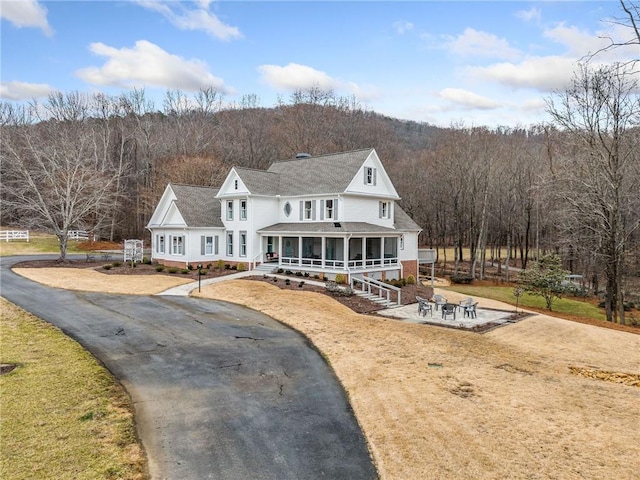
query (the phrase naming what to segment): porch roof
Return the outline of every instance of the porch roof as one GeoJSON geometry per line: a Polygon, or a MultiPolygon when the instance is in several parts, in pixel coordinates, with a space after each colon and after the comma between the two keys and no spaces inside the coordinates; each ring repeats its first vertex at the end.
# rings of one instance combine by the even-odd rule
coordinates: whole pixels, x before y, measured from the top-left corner
{"type": "Polygon", "coordinates": [[[319,234],[370,234],[374,233],[381,234],[395,234],[400,235],[402,232],[392,228],[384,227],[364,222],[301,222],[297,223],[279,223],[259,229],[257,233],[307,234],[312,233],[319,234]]]}

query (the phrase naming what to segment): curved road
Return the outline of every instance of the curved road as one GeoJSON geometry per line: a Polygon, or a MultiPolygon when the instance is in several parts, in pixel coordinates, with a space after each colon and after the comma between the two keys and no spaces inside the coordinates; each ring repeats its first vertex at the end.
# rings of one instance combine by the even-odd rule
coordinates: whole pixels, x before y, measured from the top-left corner
{"type": "Polygon", "coordinates": [[[90,351],[122,382],[133,400],[138,432],[148,456],[150,474],[153,479],[192,480],[213,479],[371,479],[377,477],[362,434],[340,384],[321,356],[300,335],[261,313],[231,304],[189,297],[133,296],[69,291],[46,287],[14,274],[10,268],[14,263],[39,257],[4,257],[0,259],[1,296],[60,328],[90,351]]]}

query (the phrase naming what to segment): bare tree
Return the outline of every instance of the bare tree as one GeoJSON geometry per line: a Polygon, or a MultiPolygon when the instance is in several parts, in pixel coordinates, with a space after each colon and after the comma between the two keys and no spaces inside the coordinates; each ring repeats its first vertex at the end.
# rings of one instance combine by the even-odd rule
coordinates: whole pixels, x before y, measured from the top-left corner
{"type": "MultiPolygon", "coordinates": [[[[18,222],[26,227],[50,230],[58,237],[60,248],[60,261],[66,261],[68,230],[77,228],[91,230],[98,228],[108,221],[111,215],[116,193],[115,185],[120,172],[105,165],[96,168],[96,158],[101,156],[96,149],[95,133],[90,121],[84,120],[56,120],[36,122],[30,121],[3,127],[3,139],[1,147],[3,199],[19,216],[18,222]]],[[[54,103],[47,104],[47,110],[52,112],[55,118],[61,118],[55,112],[78,111],[75,97],[69,97],[70,105],[66,105],[64,97],[57,96],[54,103]]]]}
{"type": "Polygon", "coordinates": [[[607,320],[625,324],[623,279],[625,266],[625,256],[630,236],[640,227],[640,194],[638,188],[637,166],[640,161],[640,137],[636,126],[640,120],[640,101],[638,95],[638,82],[625,66],[618,64],[593,70],[585,63],[576,75],[570,87],[547,100],[548,111],[563,133],[564,155],[555,164],[549,184],[551,195],[560,201],[561,209],[556,212],[565,238],[572,238],[575,243],[588,244],[597,256],[606,276],[605,305],[607,320]]]}

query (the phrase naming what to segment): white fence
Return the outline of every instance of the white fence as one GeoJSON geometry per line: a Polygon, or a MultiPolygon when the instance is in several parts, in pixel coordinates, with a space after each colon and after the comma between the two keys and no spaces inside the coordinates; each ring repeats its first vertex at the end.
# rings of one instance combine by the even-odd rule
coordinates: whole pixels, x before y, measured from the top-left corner
{"type": "Polygon", "coordinates": [[[25,240],[29,242],[29,230],[4,230],[0,232],[0,240],[4,240],[8,242],[12,240],[25,240]]]}
{"type": "Polygon", "coordinates": [[[87,231],[83,230],[69,230],[67,234],[67,238],[71,240],[87,240],[89,239],[89,235],[87,231]]]}

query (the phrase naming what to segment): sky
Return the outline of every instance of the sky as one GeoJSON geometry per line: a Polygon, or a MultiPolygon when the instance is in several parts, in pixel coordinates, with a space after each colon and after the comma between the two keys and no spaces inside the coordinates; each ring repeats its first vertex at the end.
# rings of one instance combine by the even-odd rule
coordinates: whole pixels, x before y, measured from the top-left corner
{"type": "MultiPolygon", "coordinates": [[[[626,40],[629,34],[614,23],[623,15],[618,1],[287,1],[201,0],[192,2],[151,0],[93,1],[0,0],[0,100],[19,103],[34,99],[45,100],[51,92],[101,92],[113,96],[141,87],[160,111],[167,90],[180,90],[192,97],[199,89],[213,87],[230,104],[240,104],[246,95],[256,96],[261,107],[273,107],[281,100],[288,101],[295,90],[316,87],[333,91],[337,96],[354,98],[362,107],[391,117],[443,126],[528,126],[547,119],[544,100],[567,87],[579,60],[609,44],[605,36],[626,40]]],[[[638,46],[597,54],[599,63],[640,57],[638,46]]]]}

